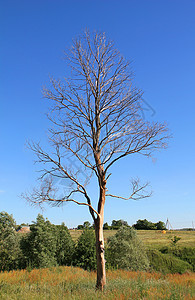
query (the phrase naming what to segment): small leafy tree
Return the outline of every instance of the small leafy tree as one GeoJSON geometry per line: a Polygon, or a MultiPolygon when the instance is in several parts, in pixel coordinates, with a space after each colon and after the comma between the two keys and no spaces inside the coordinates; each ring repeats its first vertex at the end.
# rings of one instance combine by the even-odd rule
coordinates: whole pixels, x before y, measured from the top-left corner
{"type": "Polygon", "coordinates": [[[0,233],[1,232],[4,230],[10,228],[8,229],[13,229],[15,230],[17,226],[15,220],[14,220],[12,215],[10,215],[6,212],[0,212],[0,231],[1,229],[0,233]]]}
{"type": "Polygon", "coordinates": [[[64,223],[61,224],[56,226],[57,234],[56,256],[56,258],[58,265],[71,265],[74,249],[74,243],[71,236],[69,231],[67,227],[66,227],[64,223]]]}
{"type": "Polygon", "coordinates": [[[16,226],[15,220],[14,220],[12,215],[10,215],[6,212],[1,212],[0,215],[0,271],[10,270],[18,268],[20,256],[19,238],[15,230],[16,226]]]}
{"type": "Polygon", "coordinates": [[[56,255],[56,246],[57,240],[55,226],[51,224],[48,220],[45,220],[43,216],[39,214],[37,217],[36,222],[32,225],[30,227],[31,230],[29,234],[22,239],[21,243],[21,247],[24,255],[26,259],[26,265],[30,264],[32,268],[33,267],[41,268],[53,266],[57,264],[56,255]]]}
{"type": "Polygon", "coordinates": [[[89,229],[84,229],[81,235],[78,240],[75,251],[73,261],[73,265],[83,268],[87,270],[92,270],[96,269],[96,253],[95,236],[94,231],[89,229]]]}
{"type": "Polygon", "coordinates": [[[125,226],[123,226],[118,230],[116,234],[108,239],[107,258],[108,263],[111,267],[124,269],[131,270],[145,270],[149,268],[149,263],[144,247],[142,243],[138,238],[135,229],[125,226]]]}

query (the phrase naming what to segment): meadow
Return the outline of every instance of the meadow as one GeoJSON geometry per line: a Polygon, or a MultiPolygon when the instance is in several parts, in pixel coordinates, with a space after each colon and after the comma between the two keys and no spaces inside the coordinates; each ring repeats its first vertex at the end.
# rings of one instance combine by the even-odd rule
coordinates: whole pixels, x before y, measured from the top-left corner
{"type": "MultiPolygon", "coordinates": [[[[164,234],[160,231],[156,230],[136,230],[138,237],[142,240],[145,245],[146,246],[150,248],[155,248],[157,249],[165,246],[169,246],[171,244],[171,240],[174,236],[178,236],[182,239],[178,241],[178,245],[184,247],[194,247],[195,243],[195,231],[186,231],[172,230],[166,231],[166,234],[164,234]]],[[[81,234],[83,230],[70,230],[70,234],[71,234],[73,240],[76,241],[81,234]]],[[[105,241],[107,241],[108,237],[113,236],[118,231],[114,230],[104,230],[104,235],[105,241]]]]}
{"type": "Polygon", "coordinates": [[[79,268],[73,267],[55,267],[57,268],[34,269],[30,271],[26,270],[6,272],[0,272],[0,299],[5,300],[9,299],[14,300],[20,299],[21,300],[65,299],[117,299],[115,300],[122,299],[141,300],[152,299],[188,300],[195,299],[195,295],[194,291],[195,285],[195,273],[186,273],[182,275],[176,274],[163,275],[159,273],[137,272],[125,271],[123,270],[107,271],[107,285],[105,291],[102,293],[95,290],[95,286],[96,276],[95,272],[89,272],[79,268]]]}
{"type": "MultiPolygon", "coordinates": [[[[111,269],[107,270],[107,284],[104,293],[95,290],[96,277],[96,273],[92,271],[90,272],[77,267],[68,267],[60,266],[54,267],[38,269],[33,269],[29,267],[25,270],[20,270],[0,272],[0,299],[5,300],[21,300],[70,299],[117,299],[144,300],[151,299],[190,300],[195,298],[195,273],[188,271],[183,274],[169,274],[165,272],[154,272],[150,268],[150,272],[138,271],[113,270],[111,269]]],[[[171,245],[171,239],[175,236],[182,238],[177,242],[177,247],[194,247],[195,243],[195,232],[191,231],[167,231],[165,235],[160,231],[138,230],[137,235],[142,240],[149,252],[153,249],[157,249],[163,247],[171,245]]],[[[69,230],[74,241],[77,241],[82,232],[81,230],[69,230]]],[[[115,234],[117,230],[104,230],[105,241],[111,236],[115,234]]],[[[157,260],[157,265],[160,263],[157,260]]]]}

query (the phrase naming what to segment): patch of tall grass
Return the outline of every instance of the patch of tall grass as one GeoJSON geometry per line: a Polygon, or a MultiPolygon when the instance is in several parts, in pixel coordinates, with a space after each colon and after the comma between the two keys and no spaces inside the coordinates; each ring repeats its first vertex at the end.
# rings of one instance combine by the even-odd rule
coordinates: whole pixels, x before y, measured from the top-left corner
{"type": "Polygon", "coordinates": [[[5,299],[35,300],[50,299],[91,299],[130,299],[134,300],[143,299],[183,299],[189,300],[194,298],[193,289],[195,286],[195,273],[186,273],[182,275],[176,274],[163,275],[159,273],[137,272],[126,271],[122,270],[110,271],[107,272],[107,283],[105,291],[102,293],[95,290],[95,286],[96,276],[95,272],[87,272],[82,269],[73,267],[55,267],[57,268],[38,269],[34,269],[30,272],[26,270],[6,272],[0,272],[0,299],[4,300],[5,299]]]}

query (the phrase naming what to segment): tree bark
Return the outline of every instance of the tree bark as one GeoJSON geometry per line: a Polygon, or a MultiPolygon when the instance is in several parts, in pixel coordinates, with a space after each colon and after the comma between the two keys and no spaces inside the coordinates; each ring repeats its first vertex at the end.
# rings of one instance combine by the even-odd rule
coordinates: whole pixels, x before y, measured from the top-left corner
{"type": "Polygon", "coordinates": [[[98,206],[98,215],[95,221],[95,225],[96,243],[96,248],[97,268],[97,277],[96,288],[102,291],[104,290],[104,286],[106,285],[106,274],[105,265],[104,244],[103,230],[104,212],[105,199],[106,187],[106,183],[105,176],[103,175],[99,182],[100,182],[100,196],[98,206]]]}
{"type": "Polygon", "coordinates": [[[97,218],[95,224],[96,242],[96,249],[97,267],[97,277],[96,288],[102,291],[104,290],[104,286],[106,285],[106,273],[105,266],[104,247],[103,228],[103,215],[101,215],[101,216],[97,218]]]}

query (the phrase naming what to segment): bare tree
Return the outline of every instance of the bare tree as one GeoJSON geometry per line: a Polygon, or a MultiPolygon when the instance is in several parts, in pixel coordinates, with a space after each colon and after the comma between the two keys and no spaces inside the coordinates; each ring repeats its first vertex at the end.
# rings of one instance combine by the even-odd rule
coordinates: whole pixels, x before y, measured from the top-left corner
{"type": "Polygon", "coordinates": [[[79,205],[87,206],[95,224],[97,263],[97,288],[103,290],[106,283],[106,278],[104,252],[103,223],[104,219],[104,208],[106,197],[112,197],[124,199],[138,199],[150,196],[147,192],[147,184],[141,186],[138,180],[132,181],[132,190],[128,198],[108,192],[107,183],[111,175],[110,168],[121,159],[129,155],[138,153],[148,157],[157,149],[165,148],[168,136],[165,124],[147,122],[143,117],[142,111],[143,105],[141,91],[132,85],[133,76],[129,64],[114,47],[113,41],[107,41],[104,33],[90,33],[86,31],[83,35],[74,40],[71,49],[65,55],[71,70],[71,78],[62,80],[51,79],[51,87],[43,89],[44,97],[54,102],[48,116],[53,125],[50,131],[50,140],[52,152],[44,151],[39,144],[31,143],[30,147],[38,157],[37,161],[43,164],[40,187],[35,189],[31,194],[24,195],[26,199],[36,204],[47,202],[53,205],[59,205],[65,202],[74,202],[79,205]],[[92,201],[86,189],[92,175],[97,176],[97,183],[99,192],[96,209],[92,205],[92,201]],[[68,180],[70,184],[69,194],[59,197],[54,182],[56,177],[68,180]],[[69,165],[70,154],[74,159],[74,165],[69,165]]]}

